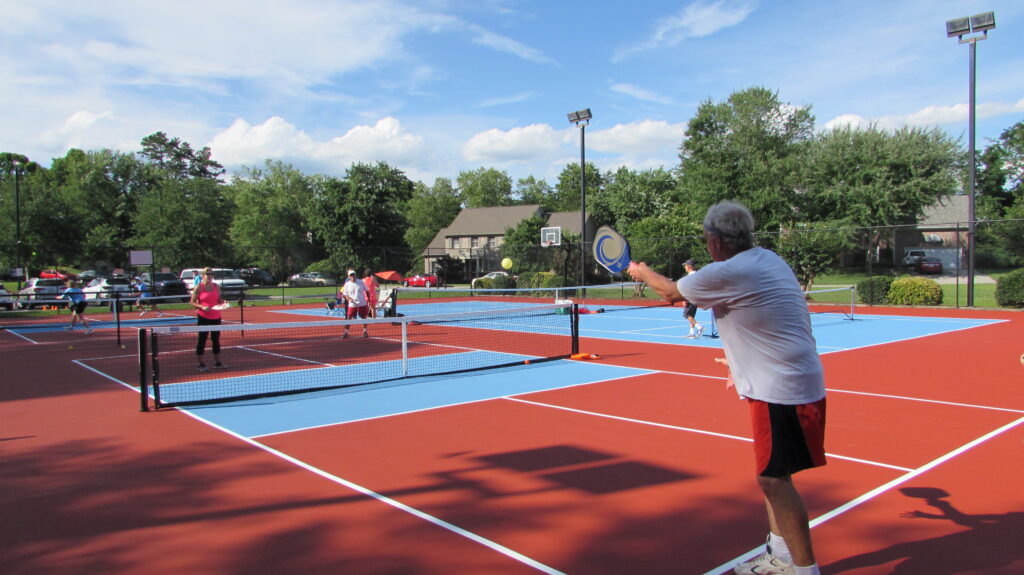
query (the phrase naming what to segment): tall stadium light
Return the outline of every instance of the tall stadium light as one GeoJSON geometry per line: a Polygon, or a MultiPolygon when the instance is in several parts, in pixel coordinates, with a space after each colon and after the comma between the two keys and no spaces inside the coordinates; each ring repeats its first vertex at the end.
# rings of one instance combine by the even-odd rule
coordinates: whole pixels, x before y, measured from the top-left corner
{"type": "Polygon", "coordinates": [[[581,228],[580,251],[580,286],[585,286],[586,236],[586,198],[585,175],[585,129],[592,117],[591,109],[587,108],[567,114],[569,121],[580,128],[580,160],[581,182],[580,190],[581,204],[581,228]]]}
{"type": "Polygon", "coordinates": [[[969,17],[957,18],[946,22],[947,37],[957,37],[959,44],[969,44],[969,160],[968,205],[968,264],[967,307],[974,307],[975,254],[976,235],[975,216],[975,193],[976,179],[975,116],[976,105],[975,101],[976,69],[976,42],[987,38],[988,31],[995,28],[994,12],[987,12],[969,17]]]}
{"type": "Polygon", "coordinates": [[[21,164],[19,160],[15,159],[13,161],[15,185],[16,223],[16,267],[19,272],[17,283],[17,287],[20,292],[22,285],[22,279],[27,276],[22,265],[22,257],[21,259],[22,250],[20,216],[20,170],[21,164]]]}

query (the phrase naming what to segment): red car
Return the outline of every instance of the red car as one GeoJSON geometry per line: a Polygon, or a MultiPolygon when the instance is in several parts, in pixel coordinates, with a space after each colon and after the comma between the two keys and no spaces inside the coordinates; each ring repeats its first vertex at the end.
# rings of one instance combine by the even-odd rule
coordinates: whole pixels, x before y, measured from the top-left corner
{"type": "Polygon", "coordinates": [[[918,262],[918,271],[922,274],[943,274],[943,266],[941,260],[936,257],[923,257],[918,262]]]}
{"type": "Polygon", "coordinates": [[[58,279],[64,281],[68,280],[71,276],[60,271],[55,269],[49,269],[41,271],[38,277],[44,279],[58,279]]]}
{"type": "Polygon", "coordinates": [[[405,278],[403,285],[407,287],[428,287],[444,286],[444,280],[433,274],[425,275],[418,274],[414,276],[405,278]]]}

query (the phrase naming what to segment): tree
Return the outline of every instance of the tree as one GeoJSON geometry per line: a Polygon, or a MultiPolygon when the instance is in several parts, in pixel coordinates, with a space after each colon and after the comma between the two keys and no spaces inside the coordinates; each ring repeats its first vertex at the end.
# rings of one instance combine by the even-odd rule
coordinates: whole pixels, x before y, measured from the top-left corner
{"type": "MultiPolygon", "coordinates": [[[[569,163],[562,171],[555,189],[554,204],[551,211],[579,211],[581,207],[580,201],[581,197],[580,170],[579,164],[569,163]]],[[[592,162],[587,162],[585,168],[587,198],[597,197],[603,187],[603,176],[597,167],[592,162]]]]}
{"type": "Polygon", "coordinates": [[[622,227],[646,218],[666,215],[671,211],[676,193],[676,182],[671,173],[661,168],[636,172],[621,166],[616,172],[607,176],[604,188],[595,199],[595,207],[592,212],[599,223],[622,227]],[[597,215],[607,209],[607,214],[599,219],[597,215]],[[602,206],[600,211],[596,205],[602,206]]]}
{"type": "Polygon", "coordinates": [[[682,194],[681,201],[690,219],[702,219],[708,207],[724,199],[739,201],[748,206],[760,229],[778,230],[781,224],[793,221],[796,196],[798,168],[813,134],[814,119],[809,106],[800,107],[781,102],[776,93],[764,88],[751,88],[731,94],[727,101],[717,104],[709,100],[702,103],[688,125],[687,136],[680,149],[679,180],[682,194]]]}
{"type": "Polygon", "coordinates": [[[160,131],[145,137],[141,142],[143,148],[139,154],[154,164],[169,177],[181,180],[196,178],[219,180],[220,176],[224,174],[225,170],[222,165],[212,159],[212,151],[207,146],[197,151],[193,150],[190,144],[182,141],[178,138],[169,138],[164,132],[160,131]]]}
{"type": "Polygon", "coordinates": [[[816,225],[796,224],[793,228],[783,230],[776,244],[776,249],[780,256],[784,258],[793,270],[802,288],[807,291],[812,288],[816,277],[834,267],[842,250],[853,245],[851,238],[852,232],[850,228],[841,228],[841,222],[820,222],[816,225]]]}
{"type": "Polygon", "coordinates": [[[543,179],[538,180],[532,175],[525,178],[521,178],[517,182],[514,196],[518,197],[518,203],[525,205],[540,205],[544,210],[549,212],[554,211],[555,203],[554,193],[550,185],[543,179]]]}
{"type": "Polygon", "coordinates": [[[451,224],[461,210],[461,199],[449,178],[437,178],[432,188],[418,182],[413,188],[412,195],[405,212],[409,225],[404,235],[405,240],[414,253],[420,253],[428,246],[440,230],[451,224]]]}
{"type": "Polygon", "coordinates": [[[224,193],[223,186],[213,179],[194,178],[184,180],[166,179],[150,190],[139,200],[138,210],[134,218],[135,232],[132,242],[137,249],[153,249],[154,262],[171,267],[179,268],[211,266],[234,267],[237,261],[228,241],[234,206],[224,193]]]}
{"type": "Polygon", "coordinates": [[[490,168],[489,169],[481,167],[476,170],[461,172],[457,178],[457,184],[459,192],[466,208],[505,206],[513,204],[512,193],[512,181],[506,172],[490,168]]]}
{"type": "Polygon", "coordinates": [[[377,269],[394,269],[396,261],[408,262],[409,255],[404,242],[404,233],[408,223],[405,217],[406,204],[411,198],[413,185],[403,173],[384,162],[380,162],[374,166],[357,162],[348,169],[344,180],[327,176],[314,177],[313,196],[304,208],[304,215],[315,241],[322,242],[327,251],[329,270],[340,273],[349,268],[371,267],[377,269]]]}
{"type": "Polygon", "coordinates": [[[308,177],[290,165],[278,161],[266,160],[263,170],[244,167],[228,190],[236,208],[229,235],[243,264],[262,267],[276,277],[282,278],[303,268],[307,262],[324,257],[309,243],[307,235],[308,228],[302,216],[303,207],[312,197],[312,185],[308,177]]]}
{"type": "MultiPolygon", "coordinates": [[[[836,221],[847,226],[863,228],[860,239],[861,247],[869,254],[875,250],[883,234],[877,228],[915,222],[923,213],[924,208],[959,190],[957,175],[962,157],[956,141],[937,129],[905,127],[890,133],[874,126],[864,129],[846,127],[834,129],[819,135],[808,153],[802,174],[803,189],[800,197],[799,212],[805,221],[836,221]]],[[[867,257],[869,269],[872,257],[867,257]]]]}
{"type": "Polygon", "coordinates": [[[1003,131],[998,140],[984,150],[980,155],[976,181],[977,211],[979,217],[998,219],[1004,218],[1007,210],[1024,194],[1021,183],[1024,178],[1024,120],[1003,131]]]}
{"type": "Polygon", "coordinates": [[[670,277],[679,277],[683,274],[682,263],[691,257],[700,266],[711,262],[710,256],[703,244],[703,229],[701,224],[678,214],[664,214],[645,218],[630,223],[619,230],[630,242],[632,259],[636,261],[645,261],[654,269],[670,277]]]}

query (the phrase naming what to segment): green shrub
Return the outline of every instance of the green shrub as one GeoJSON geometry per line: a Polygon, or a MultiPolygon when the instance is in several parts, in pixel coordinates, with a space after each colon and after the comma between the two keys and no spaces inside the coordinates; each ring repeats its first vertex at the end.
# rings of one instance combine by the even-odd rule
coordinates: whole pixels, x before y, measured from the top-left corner
{"type": "Polygon", "coordinates": [[[869,305],[880,305],[885,303],[891,286],[894,280],[893,276],[873,276],[863,280],[856,285],[859,302],[869,305]]]}
{"type": "Polygon", "coordinates": [[[941,305],[943,297],[941,286],[935,281],[930,279],[916,276],[903,276],[893,280],[886,298],[888,303],[896,305],[941,305]]]}
{"type": "Polygon", "coordinates": [[[997,304],[1002,307],[1015,307],[1020,308],[1024,307],[1024,269],[1019,269],[1002,276],[998,278],[995,292],[995,296],[997,304]]]}
{"type": "Polygon", "coordinates": [[[515,278],[511,276],[498,276],[492,280],[492,284],[494,288],[499,289],[513,289],[517,287],[515,278]]]}
{"type": "Polygon", "coordinates": [[[481,277],[473,280],[471,288],[476,289],[490,289],[494,288],[494,283],[492,278],[481,277]]]}

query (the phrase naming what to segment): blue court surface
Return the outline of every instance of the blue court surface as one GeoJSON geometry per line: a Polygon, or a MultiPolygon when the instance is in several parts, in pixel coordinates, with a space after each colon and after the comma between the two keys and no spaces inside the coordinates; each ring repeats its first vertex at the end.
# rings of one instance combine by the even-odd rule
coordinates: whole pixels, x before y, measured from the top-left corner
{"type": "MultiPolygon", "coordinates": [[[[649,370],[578,361],[557,360],[528,365],[452,375],[419,377],[365,386],[201,407],[188,408],[191,412],[215,424],[244,436],[255,437],[438,408],[534,392],[594,383],[649,373],[649,370]]],[[[969,329],[1000,322],[1005,320],[922,317],[860,314],[853,320],[843,313],[812,314],[812,324],[820,353],[831,353],[969,329]]],[[[645,308],[605,306],[606,313],[580,316],[580,337],[691,346],[721,347],[720,339],[706,335],[698,340],[685,338],[688,327],[681,308],[661,307],[645,308]]],[[[435,304],[406,304],[401,311],[407,316],[438,314],[440,308],[435,304]]],[[[294,309],[278,313],[324,317],[323,309],[294,309]]],[[[697,319],[712,329],[710,311],[700,310],[697,319]]],[[[530,304],[501,303],[501,309],[530,304]]],[[[381,364],[367,364],[363,369],[380,370],[381,364]]],[[[303,377],[301,371],[282,377],[303,377]]]]}
{"type": "Polygon", "coordinates": [[[515,367],[442,376],[416,378],[369,386],[193,408],[187,409],[206,420],[244,436],[253,437],[400,414],[609,380],[650,372],[646,370],[564,360],[515,367]]]}
{"type": "MultiPolygon", "coordinates": [[[[824,354],[901,341],[978,327],[1004,321],[983,319],[856,314],[852,320],[847,314],[838,311],[833,313],[816,313],[811,315],[812,327],[820,354],[824,354]]],[[[606,312],[580,315],[580,337],[626,341],[709,347],[721,347],[720,339],[716,339],[710,310],[698,310],[697,321],[706,326],[704,337],[697,339],[686,338],[689,326],[683,315],[683,308],[665,306],[645,307],[605,305],[600,307],[606,312]]],[[[492,309],[514,309],[520,307],[530,307],[536,304],[504,302],[472,302],[471,309],[462,304],[438,302],[430,303],[400,304],[399,311],[410,317],[492,309]]],[[[276,313],[312,316],[326,316],[323,308],[283,310],[276,313]]]]}

